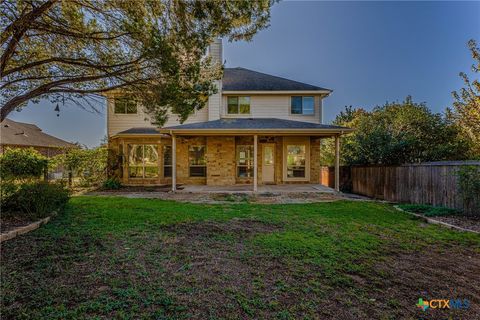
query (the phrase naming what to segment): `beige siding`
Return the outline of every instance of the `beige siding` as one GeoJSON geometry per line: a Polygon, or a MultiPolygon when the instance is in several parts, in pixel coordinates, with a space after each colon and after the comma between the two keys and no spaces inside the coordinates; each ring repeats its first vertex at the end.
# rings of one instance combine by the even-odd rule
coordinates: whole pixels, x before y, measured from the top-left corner
{"type": "Polygon", "coordinates": [[[224,118],[232,117],[236,118],[240,117],[249,118],[275,118],[307,122],[318,123],[322,123],[322,98],[319,96],[315,96],[315,110],[314,115],[292,115],[290,112],[290,105],[291,95],[250,95],[250,115],[227,115],[227,95],[224,95],[222,99],[222,107],[221,113],[224,118]]]}
{"type": "MultiPolygon", "coordinates": [[[[275,118],[316,123],[322,123],[322,98],[319,96],[315,96],[315,111],[314,115],[292,115],[290,112],[290,103],[291,95],[250,95],[251,98],[250,115],[227,115],[227,96],[220,97],[220,93],[210,96],[207,106],[191,115],[185,123],[191,123],[218,120],[220,116],[225,118],[232,117],[259,118],[275,118]]],[[[125,114],[115,114],[113,99],[108,99],[107,105],[108,109],[107,125],[108,129],[108,135],[111,136],[125,130],[136,127],[154,127],[150,122],[148,114],[145,114],[141,107],[138,108],[138,113],[133,115],[125,114]]],[[[172,126],[180,124],[177,116],[171,115],[165,126],[172,126]]],[[[218,85],[221,86],[221,81],[218,85]]]]}
{"type": "Polygon", "coordinates": [[[218,91],[216,94],[209,96],[208,105],[208,121],[217,120],[220,118],[221,100],[222,100],[221,95],[222,82],[220,81],[216,81],[216,86],[217,84],[218,91]]]}
{"type": "MultiPolygon", "coordinates": [[[[219,81],[215,81],[218,91],[217,93],[209,97],[208,106],[208,121],[217,120],[220,118],[221,98],[222,84],[222,80],[217,80],[219,81]]],[[[214,63],[223,64],[222,57],[223,56],[222,49],[222,39],[215,39],[213,43],[211,44],[209,49],[209,53],[214,63]]]]}
{"type": "MultiPolygon", "coordinates": [[[[137,114],[114,114],[114,103],[113,99],[108,99],[107,103],[108,113],[107,120],[108,136],[111,136],[128,129],[136,127],[156,127],[151,124],[149,116],[143,110],[140,106],[137,114]]],[[[208,106],[205,107],[191,115],[184,123],[190,123],[208,121],[208,106]]],[[[170,116],[165,126],[171,126],[180,124],[177,116],[170,116]]]]}

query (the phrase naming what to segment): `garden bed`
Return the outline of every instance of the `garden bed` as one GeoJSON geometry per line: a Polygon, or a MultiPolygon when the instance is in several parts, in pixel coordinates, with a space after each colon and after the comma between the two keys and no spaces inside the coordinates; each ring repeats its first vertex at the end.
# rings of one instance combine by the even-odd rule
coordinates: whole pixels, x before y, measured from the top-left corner
{"type": "Polygon", "coordinates": [[[0,220],[0,234],[6,233],[20,227],[24,227],[35,221],[33,219],[26,217],[11,216],[5,217],[2,216],[0,220]]]}
{"type": "Polygon", "coordinates": [[[475,231],[479,233],[480,233],[480,218],[476,217],[460,215],[455,215],[453,216],[444,216],[432,217],[436,220],[443,222],[460,227],[464,229],[475,231]]]}
{"type": "Polygon", "coordinates": [[[480,233],[480,216],[470,215],[465,215],[458,211],[457,210],[443,207],[437,207],[426,205],[403,204],[396,206],[401,210],[419,215],[426,218],[430,220],[438,221],[442,223],[446,224],[462,229],[475,232],[480,233]]]}

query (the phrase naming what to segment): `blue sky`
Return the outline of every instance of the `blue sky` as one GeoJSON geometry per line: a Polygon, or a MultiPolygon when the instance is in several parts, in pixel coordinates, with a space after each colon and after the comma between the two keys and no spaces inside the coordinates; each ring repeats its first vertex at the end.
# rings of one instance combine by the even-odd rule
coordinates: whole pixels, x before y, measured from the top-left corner
{"type": "MultiPolygon", "coordinates": [[[[441,112],[452,103],[451,91],[461,88],[462,82],[458,75],[459,71],[469,71],[472,61],[466,46],[467,41],[472,38],[480,42],[480,2],[306,2],[280,2],[273,7],[270,27],[256,35],[251,42],[224,43],[224,59],[227,67],[239,66],[333,89],[333,94],[324,101],[324,113],[327,124],[346,104],[370,109],[387,101],[403,100],[407,95],[412,95],[415,101],[424,102],[435,112],[441,112]]],[[[78,141],[89,146],[97,146],[105,135],[105,114],[98,115],[81,110],[74,106],[61,106],[61,115],[57,117],[50,102],[44,101],[39,104],[30,104],[20,112],[14,112],[9,116],[14,120],[35,123],[46,132],[70,141],[78,141]]]]}

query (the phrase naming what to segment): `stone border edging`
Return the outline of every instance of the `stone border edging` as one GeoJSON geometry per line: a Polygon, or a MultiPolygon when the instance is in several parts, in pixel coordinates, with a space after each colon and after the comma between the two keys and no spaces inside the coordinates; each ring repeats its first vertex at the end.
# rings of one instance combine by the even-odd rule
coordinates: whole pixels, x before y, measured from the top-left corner
{"type": "Polygon", "coordinates": [[[25,226],[19,227],[6,233],[1,234],[0,237],[0,243],[4,242],[5,241],[10,240],[18,236],[32,231],[37,229],[42,225],[48,223],[51,218],[55,213],[54,211],[51,215],[38,221],[37,221],[25,226]]]}
{"type": "Polygon", "coordinates": [[[393,206],[396,210],[410,214],[419,218],[420,218],[428,223],[441,225],[446,227],[449,228],[458,230],[464,232],[469,232],[473,233],[480,234],[480,232],[478,231],[467,229],[460,227],[441,221],[440,221],[430,218],[424,216],[419,214],[407,211],[401,208],[396,205],[393,206]]]}

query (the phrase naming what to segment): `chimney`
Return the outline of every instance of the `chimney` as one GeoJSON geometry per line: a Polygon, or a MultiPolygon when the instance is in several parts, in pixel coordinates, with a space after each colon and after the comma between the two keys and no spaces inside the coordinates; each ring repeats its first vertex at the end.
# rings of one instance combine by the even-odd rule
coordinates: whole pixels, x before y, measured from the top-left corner
{"type": "Polygon", "coordinates": [[[221,38],[217,38],[210,44],[209,49],[209,53],[211,56],[213,60],[213,62],[223,64],[223,55],[222,40],[221,38]]]}
{"type": "MultiPolygon", "coordinates": [[[[222,80],[220,79],[215,81],[218,91],[216,94],[209,96],[208,103],[208,120],[210,121],[219,119],[222,112],[222,80]]],[[[222,43],[222,39],[216,38],[210,45],[208,50],[211,57],[212,57],[213,63],[217,63],[223,66],[223,57],[222,50],[223,52],[222,43]]]]}

